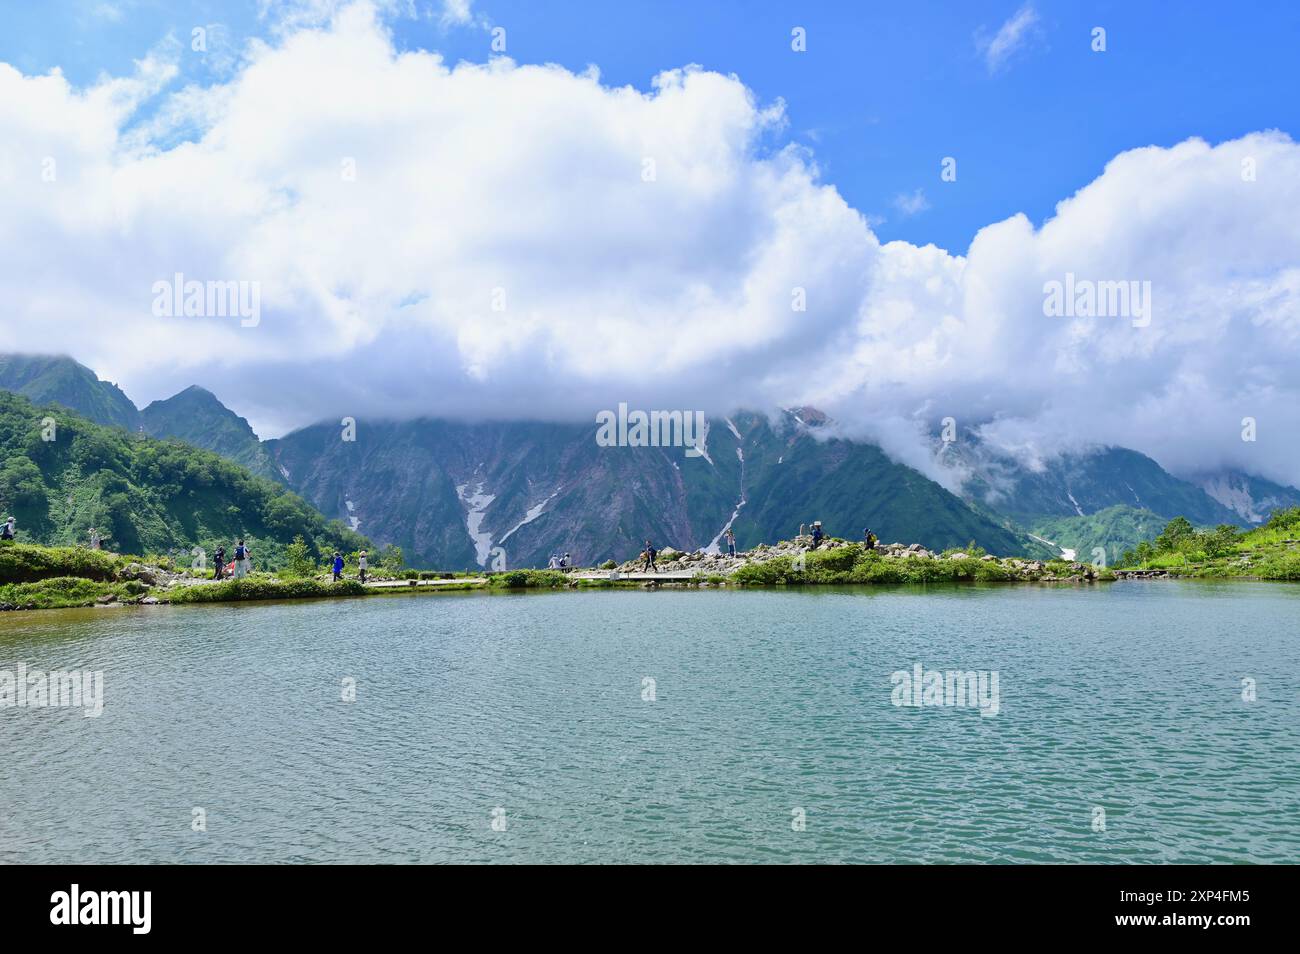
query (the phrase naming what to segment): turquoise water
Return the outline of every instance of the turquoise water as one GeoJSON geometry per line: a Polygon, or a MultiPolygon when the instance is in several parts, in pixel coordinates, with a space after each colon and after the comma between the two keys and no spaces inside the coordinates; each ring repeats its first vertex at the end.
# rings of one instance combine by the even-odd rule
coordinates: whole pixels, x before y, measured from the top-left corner
{"type": "Polygon", "coordinates": [[[105,706],[98,719],[70,709],[0,708],[0,860],[8,862],[1018,862],[1295,862],[1300,855],[1300,586],[1137,582],[1100,587],[635,591],[430,595],[305,603],[0,614],[0,669],[103,669],[105,706]],[[986,718],[975,707],[895,707],[890,673],[926,668],[998,671],[999,712],[986,718]],[[356,679],[356,701],[341,701],[343,679],[356,679]],[[1256,702],[1241,699],[1245,677],[1256,680],[1256,702]],[[206,813],[206,832],[191,830],[196,806],[206,813]],[[1096,808],[1105,811],[1105,831],[1093,830],[1096,808]],[[499,807],[506,830],[491,826],[499,807]]]}

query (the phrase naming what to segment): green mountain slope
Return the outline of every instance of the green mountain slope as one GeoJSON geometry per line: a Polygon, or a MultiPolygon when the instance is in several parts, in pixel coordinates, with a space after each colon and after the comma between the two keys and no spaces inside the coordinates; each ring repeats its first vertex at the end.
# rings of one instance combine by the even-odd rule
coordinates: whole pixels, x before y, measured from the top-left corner
{"type": "Polygon", "coordinates": [[[737,415],[731,423],[742,436],[737,442],[729,428],[710,431],[719,446],[713,457],[726,457],[733,442],[744,453],[746,502],[733,527],[743,545],[793,536],[801,525],[819,519],[828,533],[857,541],[868,527],[884,542],[920,543],[933,550],[964,546],[972,540],[992,553],[1013,554],[1026,552],[1027,541],[980,513],[959,498],[911,468],[893,461],[877,446],[818,436],[817,426],[803,426],[789,413],[772,420],[756,414],[737,415]]]}
{"type": "Polygon", "coordinates": [[[246,468],[255,474],[282,482],[282,478],[270,455],[246,420],[227,408],[210,392],[198,386],[192,386],[170,398],[151,403],[139,413],[145,433],[158,438],[172,437],[197,447],[212,451],[246,468]]]}
{"type": "Polygon", "coordinates": [[[92,525],[104,535],[107,548],[138,554],[186,551],[197,545],[210,552],[218,542],[230,548],[238,536],[245,536],[262,566],[276,566],[285,545],[301,534],[315,553],[366,546],[366,540],[335,522],[331,524],[301,498],[219,456],[173,440],[161,441],[96,424],[55,406],[38,407],[19,395],[0,391],[0,511],[17,517],[20,539],[47,544],[85,544],[92,525]],[[50,415],[58,421],[53,440],[43,440],[41,420],[50,415]]]}
{"type": "Polygon", "coordinates": [[[135,430],[139,423],[139,413],[136,407],[116,385],[100,380],[94,372],[69,357],[32,355],[0,354],[0,389],[21,394],[39,405],[55,403],[74,411],[92,422],[135,430]]]}
{"type": "Polygon", "coordinates": [[[1136,547],[1140,542],[1153,540],[1167,523],[1167,519],[1148,510],[1121,505],[1115,505],[1086,516],[1045,517],[1035,521],[1030,528],[1032,532],[1058,545],[1075,551],[1076,559],[1086,562],[1095,562],[1094,549],[1104,548],[1106,565],[1116,564],[1123,553],[1136,547]]]}

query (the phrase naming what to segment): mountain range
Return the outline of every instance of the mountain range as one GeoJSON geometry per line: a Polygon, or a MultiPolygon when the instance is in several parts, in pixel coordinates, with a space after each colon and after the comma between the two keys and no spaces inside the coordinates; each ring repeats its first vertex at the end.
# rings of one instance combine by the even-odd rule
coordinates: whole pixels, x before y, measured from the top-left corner
{"type": "Polygon", "coordinates": [[[831,534],[857,539],[868,526],[884,541],[918,542],[937,550],[974,543],[993,552],[1047,556],[1072,548],[1084,559],[1095,544],[1117,552],[1155,535],[1167,520],[1182,515],[1200,525],[1259,523],[1275,508],[1300,504],[1300,491],[1249,475],[1226,471],[1180,479],[1136,450],[1108,447],[1068,454],[1031,468],[972,439],[939,448],[939,460],[966,475],[959,495],[889,457],[873,444],[846,440],[813,408],[741,413],[709,421],[697,457],[678,447],[611,447],[598,444],[595,424],[518,421],[357,421],[352,432],[338,423],[317,423],[265,442],[211,392],[195,386],[138,411],[122,391],[68,357],[0,356],[0,386],[42,403],[58,403],[94,421],[204,448],[298,493],[328,517],[341,519],[377,543],[400,545],[410,563],[441,568],[544,565],[552,554],[567,552],[584,565],[629,557],[648,539],[681,549],[712,548],[729,525],[742,546],[788,538],[817,518],[831,534]]]}

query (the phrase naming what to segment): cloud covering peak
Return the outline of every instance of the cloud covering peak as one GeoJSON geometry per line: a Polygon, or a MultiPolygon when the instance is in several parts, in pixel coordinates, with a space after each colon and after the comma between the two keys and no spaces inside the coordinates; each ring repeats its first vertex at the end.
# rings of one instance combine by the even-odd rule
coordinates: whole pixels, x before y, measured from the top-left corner
{"type": "Polygon", "coordinates": [[[398,52],[371,4],[349,3],[327,23],[252,46],[226,83],[162,93],[172,75],[163,59],[141,62],[136,75],[77,90],[58,73],[32,77],[0,64],[0,289],[5,350],[65,351],[119,381],[141,404],[200,382],[267,434],[335,414],[585,418],[625,400],[634,406],[706,410],[814,404],[908,462],[932,468],[925,436],[946,415],[997,444],[1045,453],[1090,442],[1132,445],[1177,470],[1233,466],[1291,484],[1300,480],[1298,365],[1300,346],[1300,147],[1280,132],[1260,132],[1213,146],[1198,140],[1122,153],[1039,228],[1020,215],[982,229],[965,255],[900,242],[880,243],[863,217],[823,180],[809,152],[784,142],[784,106],[758,102],[740,79],[689,67],[661,72],[648,92],[604,85],[598,73],[496,60],[450,66],[433,52],[398,52]],[[260,282],[260,321],[251,328],[227,317],[155,315],[153,286],[180,273],[187,280],[260,282]],[[1127,316],[1045,315],[1044,285],[1067,277],[1088,283],[1150,282],[1151,320],[1142,327],[1127,316]],[[1241,441],[1242,417],[1258,419],[1258,441],[1241,441]]]}

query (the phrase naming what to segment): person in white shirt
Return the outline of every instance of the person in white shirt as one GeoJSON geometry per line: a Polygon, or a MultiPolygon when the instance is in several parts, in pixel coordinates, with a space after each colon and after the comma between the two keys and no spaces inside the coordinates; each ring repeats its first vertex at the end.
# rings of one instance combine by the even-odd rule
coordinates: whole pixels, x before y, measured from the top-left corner
{"type": "Polygon", "coordinates": [[[359,554],[358,561],[360,582],[365,583],[366,581],[367,565],[367,554],[365,550],[361,550],[359,554]]]}

